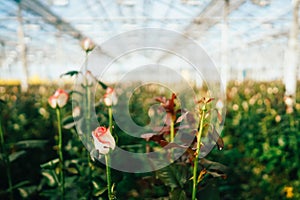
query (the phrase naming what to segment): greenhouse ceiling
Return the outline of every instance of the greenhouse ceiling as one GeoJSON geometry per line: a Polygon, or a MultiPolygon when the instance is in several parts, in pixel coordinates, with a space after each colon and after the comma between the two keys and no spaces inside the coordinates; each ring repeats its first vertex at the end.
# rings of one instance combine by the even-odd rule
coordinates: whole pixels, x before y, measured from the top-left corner
{"type": "MultiPolygon", "coordinates": [[[[98,45],[115,35],[135,29],[148,27],[155,28],[164,28],[180,32],[194,39],[204,48],[217,64],[220,63],[222,51],[222,39],[224,23],[228,27],[228,43],[229,65],[233,68],[281,68],[283,61],[283,52],[287,46],[288,36],[292,21],[292,0],[233,0],[229,1],[217,0],[94,0],[1,0],[0,5],[0,43],[1,47],[0,58],[0,78],[18,78],[22,72],[20,65],[22,59],[20,55],[22,48],[26,48],[26,57],[29,69],[29,74],[33,77],[36,73],[43,78],[55,78],[58,74],[78,66],[83,62],[84,54],[79,44],[84,37],[89,37],[98,45]],[[223,9],[228,5],[228,10],[223,9]]],[[[158,60],[166,59],[167,55],[161,55],[158,60]]],[[[174,48],[183,48],[174,42],[174,48]]]]}

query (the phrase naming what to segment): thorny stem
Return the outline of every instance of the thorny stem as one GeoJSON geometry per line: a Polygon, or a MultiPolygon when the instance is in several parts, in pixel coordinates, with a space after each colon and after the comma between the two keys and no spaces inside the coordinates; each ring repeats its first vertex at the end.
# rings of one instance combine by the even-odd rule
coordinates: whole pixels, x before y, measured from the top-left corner
{"type": "Polygon", "coordinates": [[[62,143],[62,133],[61,120],[61,116],[60,109],[58,106],[56,109],[57,120],[58,122],[58,137],[59,135],[58,143],[58,147],[59,163],[60,175],[59,173],[60,181],[60,185],[61,199],[63,200],[64,198],[64,169],[63,164],[64,160],[63,160],[62,143]]]}
{"type": "Polygon", "coordinates": [[[5,146],[4,136],[2,128],[1,119],[0,120],[0,136],[1,148],[1,152],[4,158],[4,160],[6,168],[8,183],[10,196],[10,200],[13,200],[14,199],[13,195],[12,184],[12,179],[11,174],[10,163],[9,158],[5,150],[4,144],[5,146]]]}
{"type": "Polygon", "coordinates": [[[205,104],[202,106],[200,118],[200,122],[199,129],[197,135],[197,144],[195,156],[194,160],[193,175],[193,181],[192,196],[192,200],[194,200],[196,199],[197,187],[197,176],[198,160],[200,152],[201,144],[201,137],[203,132],[204,122],[205,115],[206,111],[206,104],[205,104]]]}

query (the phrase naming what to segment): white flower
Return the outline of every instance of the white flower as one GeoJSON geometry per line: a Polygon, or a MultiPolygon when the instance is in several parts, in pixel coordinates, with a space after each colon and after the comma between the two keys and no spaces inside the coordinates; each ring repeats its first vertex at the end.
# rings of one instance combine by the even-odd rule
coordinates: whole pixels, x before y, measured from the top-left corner
{"type": "Polygon", "coordinates": [[[115,141],[113,137],[110,132],[110,130],[103,126],[99,126],[101,127],[97,127],[92,133],[92,137],[93,135],[95,149],[99,151],[100,154],[108,154],[110,149],[114,150],[115,148],[115,141]]]}
{"type": "Polygon", "coordinates": [[[49,105],[53,108],[55,109],[58,106],[60,108],[64,107],[67,103],[69,96],[69,94],[67,92],[62,89],[58,89],[54,94],[55,95],[50,96],[48,100],[49,105]]]}

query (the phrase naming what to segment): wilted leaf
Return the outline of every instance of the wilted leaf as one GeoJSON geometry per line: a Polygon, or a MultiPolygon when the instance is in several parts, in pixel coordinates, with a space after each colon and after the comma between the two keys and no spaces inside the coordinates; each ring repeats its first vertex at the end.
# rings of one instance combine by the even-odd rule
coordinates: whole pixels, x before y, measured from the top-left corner
{"type": "Polygon", "coordinates": [[[214,110],[217,112],[217,116],[220,124],[224,123],[223,122],[223,119],[221,114],[220,113],[217,109],[214,110]]]}
{"type": "Polygon", "coordinates": [[[67,72],[61,75],[60,77],[65,76],[69,76],[67,75],[72,76],[76,75],[80,73],[79,71],[71,71],[67,72]]]}
{"type": "Polygon", "coordinates": [[[180,145],[176,143],[170,143],[166,141],[162,140],[160,141],[160,145],[166,148],[167,149],[175,148],[188,149],[189,147],[188,146],[180,145]]]}
{"type": "Polygon", "coordinates": [[[146,134],[142,134],[141,137],[142,138],[146,140],[147,141],[148,141],[155,135],[157,134],[155,133],[144,133],[146,134]]]}
{"type": "Polygon", "coordinates": [[[215,177],[220,177],[225,178],[227,177],[226,173],[228,170],[228,168],[224,165],[220,163],[216,162],[210,161],[204,158],[203,157],[200,161],[200,163],[203,167],[207,169],[207,173],[210,174],[215,177]]]}
{"type": "Polygon", "coordinates": [[[227,175],[221,172],[217,171],[208,171],[207,174],[209,174],[213,176],[214,177],[220,177],[224,179],[228,178],[227,177],[227,175]]]}
{"type": "Polygon", "coordinates": [[[166,102],[166,98],[164,97],[156,97],[155,99],[157,102],[164,103],[166,102]]]}
{"type": "Polygon", "coordinates": [[[155,127],[154,126],[153,131],[157,132],[162,133],[170,132],[170,126],[163,126],[165,127],[160,126],[159,127],[155,127]]]}
{"type": "Polygon", "coordinates": [[[213,100],[215,99],[213,98],[209,98],[203,97],[199,100],[195,102],[199,104],[205,103],[203,104],[207,104],[213,100]]]}
{"type": "Polygon", "coordinates": [[[180,116],[176,121],[176,123],[181,123],[179,122],[183,121],[183,119],[184,119],[188,116],[186,115],[190,112],[186,112],[180,116]]]}
{"type": "Polygon", "coordinates": [[[218,150],[222,150],[224,147],[224,142],[222,138],[221,138],[219,134],[216,130],[214,126],[210,126],[212,127],[212,131],[208,134],[208,137],[215,142],[216,142],[218,149],[218,150]]]}
{"type": "Polygon", "coordinates": [[[217,143],[218,149],[218,150],[222,150],[224,147],[224,143],[222,138],[220,137],[219,137],[216,143],[217,143]]]}
{"type": "Polygon", "coordinates": [[[9,155],[9,162],[12,162],[17,159],[21,156],[25,154],[27,152],[23,150],[20,151],[16,152],[15,152],[9,155]]]}
{"type": "Polygon", "coordinates": [[[147,134],[142,134],[141,137],[142,138],[146,140],[147,141],[153,141],[159,143],[160,143],[161,140],[165,140],[164,139],[162,135],[158,135],[154,133],[145,133],[147,134]]]}
{"type": "Polygon", "coordinates": [[[199,174],[197,181],[197,183],[201,182],[203,179],[205,174],[207,174],[207,171],[204,167],[204,170],[203,168],[199,174]]]}
{"type": "Polygon", "coordinates": [[[214,98],[210,98],[205,102],[207,103],[212,102],[210,101],[214,100],[214,98]]]}

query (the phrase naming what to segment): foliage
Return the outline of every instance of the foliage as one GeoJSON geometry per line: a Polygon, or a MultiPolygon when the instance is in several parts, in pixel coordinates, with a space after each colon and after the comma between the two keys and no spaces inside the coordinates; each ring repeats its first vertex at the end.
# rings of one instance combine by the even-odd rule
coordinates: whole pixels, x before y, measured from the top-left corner
{"type": "MultiPolygon", "coordinates": [[[[284,88],[282,82],[261,83],[248,81],[241,83],[234,82],[229,85],[227,100],[227,113],[225,123],[225,129],[222,133],[225,147],[221,152],[215,149],[206,158],[201,160],[199,172],[202,172],[199,194],[205,199],[300,199],[299,145],[300,141],[300,104],[295,104],[294,113],[287,114],[284,102],[284,88]]],[[[14,199],[58,199],[57,192],[57,178],[55,174],[58,164],[56,152],[57,146],[57,125],[55,111],[48,106],[48,98],[58,87],[54,85],[31,86],[28,93],[21,93],[19,86],[0,86],[0,113],[5,142],[4,146],[10,160],[13,195],[14,199]]],[[[191,194],[191,166],[181,159],[168,167],[152,173],[132,174],[112,170],[112,178],[115,185],[116,196],[120,199],[187,199],[191,194]]],[[[107,191],[106,184],[105,166],[98,162],[89,162],[87,155],[87,151],[73,129],[64,129],[63,134],[63,147],[65,166],[66,199],[105,199],[107,191]],[[91,172],[91,178],[87,175],[91,172]]],[[[142,91],[137,95],[132,97],[130,107],[133,120],[140,124],[146,124],[149,120],[147,113],[149,106],[144,104],[142,95],[159,96],[163,94],[146,93],[142,91]],[[136,110],[143,115],[135,116],[136,110]]],[[[143,152],[148,142],[138,140],[125,134],[116,126],[114,131],[118,132],[118,145],[127,150],[143,152]]],[[[3,152],[1,152],[0,171],[0,199],[9,199],[8,185],[3,152]]],[[[108,125],[107,108],[100,103],[96,109],[99,113],[98,118],[103,124],[108,125]]],[[[62,111],[62,116],[68,116],[73,107],[69,104],[62,111]]],[[[297,90],[297,102],[300,102],[300,91],[297,90]]],[[[155,143],[151,143],[151,147],[155,147],[155,143]]],[[[66,84],[65,89],[71,89],[66,84]]]]}
{"type": "MultiPolygon", "coordinates": [[[[219,183],[220,185],[219,189],[223,199],[285,199],[289,197],[292,199],[300,199],[300,171],[299,167],[300,125],[300,103],[295,104],[293,113],[287,115],[284,100],[284,85],[280,82],[260,83],[248,81],[243,83],[239,83],[235,82],[230,84],[228,91],[226,124],[224,132],[225,150],[223,154],[215,154],[213,152],[210,156],[214,157],[218,155],[218,161],[226,164],[230,170],[227,180],[219,183]],[[293,188],[293,195],[288,195],[286,189],[288,187],[293,188]]],[[[299,83],[296,102],[300,101],[299,83]]]]}

